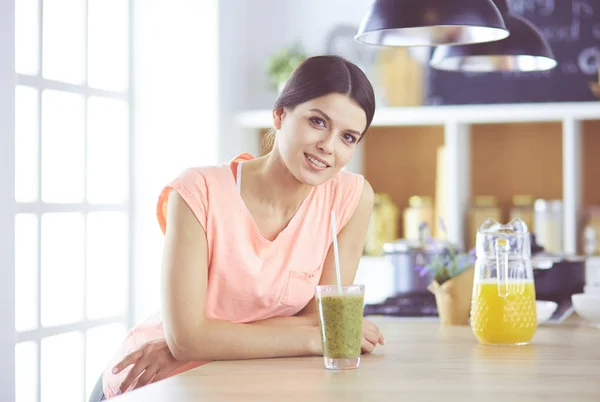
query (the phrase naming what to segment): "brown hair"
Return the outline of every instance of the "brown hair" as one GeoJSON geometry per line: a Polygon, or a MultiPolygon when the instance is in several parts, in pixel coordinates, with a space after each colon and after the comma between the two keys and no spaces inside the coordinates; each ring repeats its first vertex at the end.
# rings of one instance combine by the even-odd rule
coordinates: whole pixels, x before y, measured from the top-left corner
{"type": "MultiPolygon", "coordinates": [[[[375,100],[373,88],[367,77],[359,67],[342,57],[331,55],[322,55],[308,58],[296,68],[286,83],[282,91],[274,103],[273,110],[285,107],[291,109],[302,103],[333,93],[338,93],[347,95],[359,105],[366,114],[367,124],[359,140],[363,138],[373,119],[375,108],[375,100]]],[[[274,141],[275,129],[271,129],[266,135],[265,142],[265,153],[271,149],[274,141]]]]}

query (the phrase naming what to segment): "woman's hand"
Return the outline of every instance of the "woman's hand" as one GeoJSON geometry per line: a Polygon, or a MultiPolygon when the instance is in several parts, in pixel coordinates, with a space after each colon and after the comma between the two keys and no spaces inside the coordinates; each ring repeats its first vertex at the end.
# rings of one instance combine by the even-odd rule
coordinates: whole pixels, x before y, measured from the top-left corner
{"type": "Polygon", "coordinates": [[[379,344],[383,345],[385,342],[384,338],[379,329],[376,325],[369,321],[363,319],[362,335],[363,337],[361,348],[362,352],[367,354],[372,353],[376,346],[379,344]]]}
{"type": "Polygon", "coordinates": [[[159,339],[144,344],[137,350],[129,354],[113,368],[112,373],[117,374],[129,366],[133,364],[133,366],[120,386],[117,394],[123,393],[128,390],[132,383],[137,379],[134,389],[161,380],[165,378],[176,369],[188,363],[184,361],[177,361],[173,356],[169,348],[165,339],[159,339]]]}

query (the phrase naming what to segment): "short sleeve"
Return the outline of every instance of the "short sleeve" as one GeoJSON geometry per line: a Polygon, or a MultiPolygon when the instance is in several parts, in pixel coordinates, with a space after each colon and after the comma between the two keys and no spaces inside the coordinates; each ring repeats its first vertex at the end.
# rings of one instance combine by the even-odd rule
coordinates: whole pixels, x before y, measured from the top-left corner
{"type": "Polygon", "coordinates": [[[181,173],[176,179],[163,188],[159,196],[157,206],[157,217],[162,233],[166,234],[166,227],[168,204],[169,194],[172,189],[177,191],[189,207],[204,230],[206,230],[208,197],[207,199],[207,186],[205,177],[197,168],[188,168],[181,173]]]}
{"type": "Polygon", "coordinates": [[[340,174],[335,202],[338,216],[338,232],[346,225],[353,215],[358,205],[364,186],[364,176],[358,174],[346,172],[340,172],[340,174]]]}

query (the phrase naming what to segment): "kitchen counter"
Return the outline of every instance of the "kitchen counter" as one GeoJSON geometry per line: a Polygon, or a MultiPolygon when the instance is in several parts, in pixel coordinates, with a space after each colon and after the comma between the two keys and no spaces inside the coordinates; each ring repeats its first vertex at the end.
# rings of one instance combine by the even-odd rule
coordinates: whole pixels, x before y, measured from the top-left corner
{"type": "Polygon", "coordinates": [[[540,326],[531,344],[526,346],[484,346],[477,343],[468,326],[454,327],[442,327],[438,322],[379,318],[372,320],[379,325],[386,339],[386,345],[377,347],[375,354],[363,356],[360,369],[340,372],[324,370],[321,357],[214,362],[113,399],[120,402],[189,401],[309,401],[313,402],[352,401],[488,401],[492,402],[521,401],[600,401],[600,330],[577,322],[540,326]]]}

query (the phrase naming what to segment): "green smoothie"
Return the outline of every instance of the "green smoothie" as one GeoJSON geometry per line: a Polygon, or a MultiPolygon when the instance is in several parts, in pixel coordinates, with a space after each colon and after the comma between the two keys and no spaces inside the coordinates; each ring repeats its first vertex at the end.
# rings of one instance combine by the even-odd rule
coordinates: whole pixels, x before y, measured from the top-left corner
{"type": "Polygon", "coordinates": [[[321,297],[317,302],[320,313],[319,318],[319,323],[321,327],[321,332],[324,356],[330,358],[339,358],[343,359],[360,357],[362,337],[362,324],[363,316],[364,296],[360,295],[330,295],[321,297]]]}

